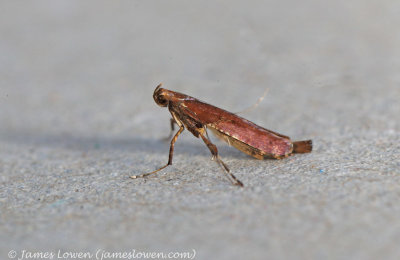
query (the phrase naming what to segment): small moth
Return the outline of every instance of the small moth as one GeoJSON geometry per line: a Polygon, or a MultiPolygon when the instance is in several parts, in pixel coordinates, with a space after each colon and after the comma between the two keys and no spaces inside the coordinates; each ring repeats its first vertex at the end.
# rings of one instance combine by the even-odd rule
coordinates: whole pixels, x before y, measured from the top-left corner
{"type": "Polygon", "coordinates": [[[172,164],[174,145],[178,137],[185,128],[195,136],[202,139],[209,149],[213,158],[225,171],[228,177],[234,185],[243,186],[242,182],[235,177],[219,156],[217,147],[210,140],[207,133],[208,129],[225,142],[243,152],[257,159],[261,160],[266,158],[281,159],[289,156],[295,153],[309,153],[312,149],[312,141],[310,140],[292,142],[290,138],[259,126],[235,114],[211,105],[190,96],[162,88],[160,83],[156,88],[153,95],[154,100],[159,106],[168,108],[172,116],[171,121],[171,135],[174,130],[174,124],[178,124],[179,128],[170,143],[169,159],[167,164],[156,170],[145,174],[131,176],[130,178],[144,177],[157,172],[172,164]]]}

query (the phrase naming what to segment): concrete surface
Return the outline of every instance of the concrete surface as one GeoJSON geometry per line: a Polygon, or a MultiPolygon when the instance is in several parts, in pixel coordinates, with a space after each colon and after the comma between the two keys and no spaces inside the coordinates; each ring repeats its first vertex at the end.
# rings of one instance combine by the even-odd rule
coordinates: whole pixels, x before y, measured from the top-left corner
{"type": "Polygon", "coordinates": [[[95,252],[100,249],[109,252],[196,252],[195,259],[397,259],[400,255],[400,116],[400,32],[400,5],[398,1],[308,1],[1,1],[0,9],[0,259],[9,259],[7,255],[12,249],[21,258],[23,252],[95,252]],[[146,179],[130,180],[128,175],[151,171],[167,162],[168,144],[161,141],[169,132],[169,115],[167,110],[156,106],[152,99],[152,91],[160,81],[167,88],[185,93],[234,112],[240,111],[253,104],[268,87],[268,95],[258,107],[244,116],[258,124],[298,139],[314,139],[314,150],[312,154],[294,156],[284,160],[255,160],[213,139],[231,170],[246,186],[242,189],[230,185],[202,142],[186,131],[176,143],[174,165],[157,175],[146,179]]]}

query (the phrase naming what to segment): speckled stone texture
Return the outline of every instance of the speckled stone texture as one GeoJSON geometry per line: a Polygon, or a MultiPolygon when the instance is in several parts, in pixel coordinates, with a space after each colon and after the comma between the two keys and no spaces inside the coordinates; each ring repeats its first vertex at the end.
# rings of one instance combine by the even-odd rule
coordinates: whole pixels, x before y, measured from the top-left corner
{"type": "Polygon", "coordinates": [[[23,250],[40,251],[120,251],[169,252],[196,251],[196,259],[398,259],[400,235],[400,5],[399,1],[294,1],[169,1],[3,1],[0,5],[0,259],[8,259],[7,254],[13,249],[20,257],[23,250]],[[252,105],[268,87],[268,95],[258,107],[242,116],[262,126],[290,136],[295,140],[313,138],[314,149],[311,154],[298,155],[282,160],[256,160],[212,138],[225,162],[246,187],[240,188],[231,185],[201,140],[184,131],[176,143],[174,164],[155,176],[134,180],[127,176],[154,170],[167,162],[169,144],[160,140],[169,134],[169,114],[167,109],[158,107],[152,99],[153,90],[160,81],[166,88],[190,95],[233,112],[241,111],[252,105]]]}

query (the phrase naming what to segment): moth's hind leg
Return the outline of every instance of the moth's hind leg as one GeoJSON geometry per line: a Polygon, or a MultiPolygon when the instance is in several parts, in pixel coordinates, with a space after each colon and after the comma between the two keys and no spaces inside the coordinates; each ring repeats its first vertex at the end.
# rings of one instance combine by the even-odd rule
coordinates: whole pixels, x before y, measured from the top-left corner
{"type": "Polygon", "coordinates": [[[224,168],[225,172],[231,177],[230,179],[233,184],[236,185],[243,187],[243,186],[242,182],[235,177],[230,171],[228,167],[226,165],[220,158],[218,154],[218,150],[216,146],[208,139],[201,133],[199,133],[199,134],[209,149],[213,157],[220,166],[224,168]]]}

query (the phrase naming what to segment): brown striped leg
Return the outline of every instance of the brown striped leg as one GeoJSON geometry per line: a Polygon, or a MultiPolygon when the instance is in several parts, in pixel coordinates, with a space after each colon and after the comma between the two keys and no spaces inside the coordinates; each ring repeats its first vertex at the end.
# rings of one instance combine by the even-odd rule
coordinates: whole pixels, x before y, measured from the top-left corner
{"type": "Polygon", "coordinates": [[[231,173],[229,169],[225,164],[220,158],[218,154],[218,150],[216,146],[209,141],[203,134],[200,134],[201,137],[209,149],[213,156],[213,160],[214,158],[220,166],[225,169],[225,173],[229,175],[226,175],[232,177],[230,178],[229,178],[234,185],[237,185],[243,187],[243,183],[239,180],[231,173]]]}
{"type": "Polygon", "coordinates": [[[139,175],[134,175],[129,177],[133,179],[140,178],[141,178],[155,173],[165,168],[170,165],[172,165],[173,154],[174,150],[174,145],[178,137],[184,129],[184,126],[182,125],[181,124],[180,128],[171,141],[169,155],[169,159],[167,164],[160,168],[154,171],[147,173],[146,173],[139,175]]]}

